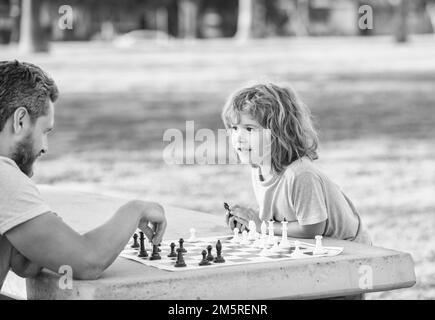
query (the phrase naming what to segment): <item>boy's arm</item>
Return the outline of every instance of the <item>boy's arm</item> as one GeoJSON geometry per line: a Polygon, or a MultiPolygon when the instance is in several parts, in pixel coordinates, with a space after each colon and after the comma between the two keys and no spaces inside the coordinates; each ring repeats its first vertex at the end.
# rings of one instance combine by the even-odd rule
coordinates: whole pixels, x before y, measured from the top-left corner
{"type": "MultiPolygon", "coordinates": [[[[310,225],[299,225],[298,221],[294,221],[288,222],[287,227],[287,234],[289,237],[302,238],[308,238],[312,239],[317,235],[323,235],[325,230],[326,224],[326,220],[319,223],[310,225]]],[[[274,222],[274,234],[281,236],[282,234],[282,222],[274,222]]]]}
{"type": "Polygon", "coordinates": [[[166,226],[166,221],[163,208],[158,204],[139,201],[131,201],[118,209],[111,219],[99,227],[85,234],[81,235],[72,229],[53,213],[47,213],[30,220],[8,231],[5,235],[14,247],[24,256],[34,263],[58,273],[60,265],[69,265],[73,271],[73,277],[79,279],[97,279],[105,269],[114,261],[138,226],[142,229],[155,245],[161,242],[166,226]],[[148,226],[149,222],[154,225],[153,230],[148,226]]]}

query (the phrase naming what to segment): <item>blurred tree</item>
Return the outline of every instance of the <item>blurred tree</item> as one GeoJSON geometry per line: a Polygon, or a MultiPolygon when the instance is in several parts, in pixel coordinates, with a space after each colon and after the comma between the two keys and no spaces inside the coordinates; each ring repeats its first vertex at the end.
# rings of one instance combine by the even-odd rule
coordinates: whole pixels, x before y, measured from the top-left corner
{"type": "Polygon", "coordinates": [[[408,15],[409,5],[408,0],[399,0],[397,5],[396,6],[396,17],[397,25],[395,29],[395,38],[397,42],[406,42],[408,39],[408,15]]]}
{"type": "Polygon", "coordinates": [[[22,0],[20,38],[19,42],[20,50],[24,52],[49,52],[49,33],[48,31],[50,27],[43,24],[43,18],[47,16],[43,14],[43,8],[49,10],[44,5],[45,0],[22,0]]]}
{"type": "Polygon", "coordinates": [[[235,36],[236,39],[241,40],[246,40],[252,37],[252,33],[253,11],[253,0],[239,0],[238,11],[237,30],[235,36]]]}
{"type": "Polygon", "coordinates": [[[198,7],[198,0],[179,0],[178,4],[179,12],[178,22],[179,24],[178,30],[179,32],[179,37],[182,38],[191,39],[196,38],[197,34],[198,7]]]}

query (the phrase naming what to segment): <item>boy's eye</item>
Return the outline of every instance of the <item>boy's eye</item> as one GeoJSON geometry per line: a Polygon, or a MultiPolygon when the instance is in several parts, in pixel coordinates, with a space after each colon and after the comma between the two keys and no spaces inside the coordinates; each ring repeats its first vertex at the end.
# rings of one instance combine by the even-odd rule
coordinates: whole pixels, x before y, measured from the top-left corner
{"type": "Polygon", "coordinates": [[[238,127],[237,126],[233,126],[230,128],[234,131],[237,131],[238,129],[238,127]]]}
{"type": "Polygon", "coordinates": [[[252,129],[254,128],[248,127],[246,129],[248,132],[252,132],[254,130],[252,129]]]}

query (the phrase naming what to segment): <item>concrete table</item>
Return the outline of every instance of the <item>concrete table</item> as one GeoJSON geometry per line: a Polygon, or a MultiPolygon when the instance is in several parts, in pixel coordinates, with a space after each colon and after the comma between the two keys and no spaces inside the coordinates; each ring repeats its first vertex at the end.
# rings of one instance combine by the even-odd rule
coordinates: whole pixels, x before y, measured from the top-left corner
{"type": "MultiPolygon", "coordinates": [[[[324,245],[344,247],[344,252],[338,256],[255,264],[251,264],[177,272],[170,272],[147,266],[122,258],[117,258],[98,280],[88,281],[74,280],[73,289],[59,289],[59,275],[46,270],[35,279],[30,279],[26,282],[28,299],[214,299],[271,299],[282,298],[305,299],[335,297],[377,291],[383,291],[414,286],[416,280],[412,257],[406,253],[339,240],[324,239],[324,245]]],[[[126,200],[118,198],[86,193],[67,191],[59,191],[51,187],[41,187],[41,192],[56,213],[63,217],[64,221],[80,232],[85,232],[99,225],[108,219],[126,200]]],[[[198,237],[231,234],[224,224],[223,212],[222,217],[173,207],[165,206],[168,222],[168,227],[164,239],[176,239],[189,236],[189,228],[196,227],[198,237]]]]}

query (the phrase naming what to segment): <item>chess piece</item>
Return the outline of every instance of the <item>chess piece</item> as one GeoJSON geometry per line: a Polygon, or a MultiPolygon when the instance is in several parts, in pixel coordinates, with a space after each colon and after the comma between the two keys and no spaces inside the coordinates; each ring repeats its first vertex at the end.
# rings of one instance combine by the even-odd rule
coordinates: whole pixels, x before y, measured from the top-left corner
{"type": "Polygon", "coordinates": [[[160,260],[161,258],[161,257],[158,251],[158,245],[153,245],[153,248],[152,253],[150,259],[151,260],[160,260]]]}
{"type": "Polygon", "coordinates": [[[191,242],[195,242],[197,241],[196,234],[196,230],[193,228],[191,228],[190,231],[190,238],[186,241],[191,242]]]}
{"type": "Polygon", "coordinates": [[[240,241],[239,234],[239,230],[238,228],[234,228],[233,232],[234,234],[233,238],[230,240],[232,244],[233,243],[239,243],[240,241]]]}
{"type": "Polygon", "coordinates": [[[188,251],[183,247],[184,239],[182,238],[180,238],[179,243],[179,247],[182,253],[186,253],[188,251]]]}
{"type": "Polygon", "coordinates": [[[212,250],[212,246],[210,245],[208,245],[207,248],[208,253],[206,258],[207,258],[208,261],[213,261],[214,259],[214,258],[211,252],[212,250]]]}
{"type": "Polygon", "coordinates": [[[177,255],[175,251],[175,245],[176,247],[175,243],[172,242],[170,245],[171,251],[169,255],[167,256],[171,258],[177,257],[177,255]]]}
{"type": "Polygon", "coordinates": [[[256,230],[258,228],[253,220],[250,220],[248,224],[249,231],[248,234],[248,240],[256,240],[258,238],[258,234],[256,230]]]}
{"type": "Polygon", "coordinates": [[[301,250],[300,249],[300,242],[296,240],[294,243],[295,247],[294,251],[291,253],[291,257],[295,258],[299,258],[303,256],[303,254],[301,250]]]}
{"type": "Polygon", "coordinates": [[[276,238],[274,238],[274,243],[271,249],[269,250],[272,252],[280,252],[282,250],[279,246],[276,238]]]}
{"type": "Polygon", "coordinates": [[[182,250],[179,247],[177,250],[177,259],[175,265],[175,267],[186,267],[186,263],[185,263],[182,250]]]}
{"type": "Polygon", "coordinates": [[[211,264],[209,260],[207,259],[206,254],[207,256],[207,252],[208,251],[204,250],[202,252],[202,259],[199,263],[200,266],[206,266],[211,264]]]}
{"type": "Polygon", "coordinates": [[[214,260],[215,263],[224,263],[225,261],[221,253],[222,251],[222,245],[220,241],[221,240],[218,240],[216,246],[217,255],[215,259],[214,260]]]}
{"type": "Polygon", "coordinates": [[[316,235],[315,237],[316,241],[315,248],[313,252],[313,255],[322,255],[327,253],[327,250],[323,248],[322,241],[322,236],[320,235],[316,235]]]}
{"type": "Polygon", "coordinates": [[[282,235],[281,240],[279,246],[282,249],[287,249],[290,247],[290,243],[288,239],[287,230],[288,232],[287,225],[288,223],[285,218],[281,223],[282,225],[282,235]]]}
{"type": "Polygon", "coordinates": [[[145,247],[145,237],[143,232],[140,232],[140,248],[139,252],[138,257],[143,258],[149,257],[145,247]]]}
{"type": "Polygon", "coordinates": [[[137,233],[134,233],[133,237],[133,241],[134,239],[132,246],[131,244],[131,248],[139,248],[140,246],[138,242],[138,237],[137,233]]]}
{"type": "Polygon", "coordinates": [[[250,241],[248,239],[248,233],[245,229],[242,233],[242,240],[240,242],[241,245],[249,245],[250,243],[250,241]]]}
{"type": "Polygon", "coordinates": [[[264,246],[262,250],[260,251],[259,255],[262,256],[268,256],[272,254],[271,250],[268,249],[267,246],[264,246]]]}
{"type": "Polygon", "coordinates": [[[268,235],[267,244],[269,245],[273,245],[274,243],[274,221],[272,220],[269,221],[268,231],[268,235]]]}

